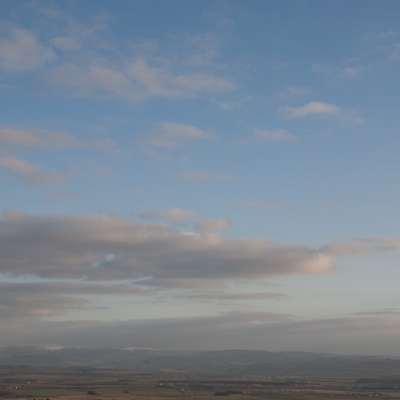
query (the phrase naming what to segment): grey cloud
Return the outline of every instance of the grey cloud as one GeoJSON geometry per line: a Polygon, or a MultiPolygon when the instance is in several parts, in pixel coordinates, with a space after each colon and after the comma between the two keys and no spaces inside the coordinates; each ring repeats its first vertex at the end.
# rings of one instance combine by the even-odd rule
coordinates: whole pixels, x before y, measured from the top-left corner
{"type": "Polygon", "coordinates": [[[333,265],[330,258],[317,250],[305,247],[272,243],[262,239],[225,239],[217,235],[204,235],[193,232],[180,232],[155,224],[141,224],[108,216],[31,216],[15,212],[7,212],[0,221],[0,249],[2,256],[1,272],[16,276],[33,275],[43,277],[99,280],[112,279],[127,279],[148,280],[149,284],[155,281],[173,282],[178,288],[180,280],[216,281],[263,279],[287,274],[324,273],[332,271],[333,265]]]}
{"type": "MultiPolygon", "coordinates": [[[[50,282],[43,281],[39,282],[0,282],[0,293],[9,295],[19,293],[37,293],[60,294],[66,295],[85,294],[108,295],[140,295],[149,294],[150,290],[144,290],[136,286],[127,284],[112,284],[96,283],[49,281],[50,282]]],[[[154,291],[150,291],[153,295],[154,291]]]]}
{"type": "Polygon", "coordinates": [[[123,284],[99,284],[76,282],[6,282],[0,282],[0,318],[15,319],[45,318],[63,315],[67,311],[73,309],[87,310],[96,307],[89,302],[84,296],[91,295],[95,295],[99,296],[108,295],[143,296],[156,295],[155,290],[145,289],[133,285],[123,284]]]}
{"type": "Polygon", "coordinates": [[[14,319],[14,320],[34,318],[34,319],[58,316],[64,314],[67,310],[74,309],[83,309],[90,303],[86,300],[81,298],[60,295],[55,293],[43,292],[35,288],[31,288],[26,285],[23,287],[18,287],[15,285],[9,285],[1,284],[0,289],[0,319],[14,319]]]}
{"type": "Polygon", "coordinates": [[[223,290],[208,290],[207,292],[201,291],[193,291],[193,290],[187,293],[183,292],[176,296],[186,300],[202,302],[227,301],[235,303],[237,302],[254,301],[279,300],[287,296],[281,293],[273,292],[230,292],[223,290]]]}
{"type": "Polygon", "coordinates": [[[230,225],[230,221],[226,219],[204,219],[200,221],[199,221],[195,224],[195,228],[197,232],[204,233],[221,232],[226,230],[229,229],[230,225]]]}
{"type": "MultiPolygon", "coordinates": [[[[150,278],[145,278],[135,281],[135,284],[139,286],[152,287],[167,291],[168,289],[173,288],[196,290],[197,289],[202,290],[206,293],[211,290],[220,289],[226,290],[228,286],[226,282],[219,280],[200,280],[196,278],[185,278],[179,277],[175,278],[155,277],[148,277],[150,278]]],[[[174,294],[168,293],[168,295],[174,297],[174,294]]]]}
{"type": "Polygon", "coordinates": [[[332,256],[352,256],[356,255],[369,254],[375,252],[391,252],[400,251],[400,239],[396,238],[386,238],[366,238],[352,241],[335,243],[325,245],[321,247],[321,251],[332,256]]]}
{"type": "Polygon", "coordinates": [[[400,315],[400,309],[394,308],[386,308],[384,309],[374,310],[370,311],[366,311],[362,312],[354,313],[354,315],[375,316],[385,316],[396,315],[400,315]]]}

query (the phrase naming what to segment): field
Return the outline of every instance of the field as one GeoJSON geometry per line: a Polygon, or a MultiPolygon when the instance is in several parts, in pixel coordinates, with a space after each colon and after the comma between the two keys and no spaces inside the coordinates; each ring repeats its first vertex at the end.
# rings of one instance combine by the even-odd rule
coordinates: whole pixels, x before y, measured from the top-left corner
{"type": "Polygon", "coordinates": [[[384,399],[400,399],[400,378],[393,376],[386,376],[378,378],[330,377],[302,377],[239,376],[186,374],[172,371],[157,373],[140,373],[127,370],[84,368],[15,367],[0,367],[0,399],[55,400],[142,400],[146,399],[159,400],[175,399],[186,400],[205,400],[217,397],[228,397],[233,400],[244,400],[262,398],[273,400],[349,400],[349,398],[361,398],[374,397],[384,399]]]}

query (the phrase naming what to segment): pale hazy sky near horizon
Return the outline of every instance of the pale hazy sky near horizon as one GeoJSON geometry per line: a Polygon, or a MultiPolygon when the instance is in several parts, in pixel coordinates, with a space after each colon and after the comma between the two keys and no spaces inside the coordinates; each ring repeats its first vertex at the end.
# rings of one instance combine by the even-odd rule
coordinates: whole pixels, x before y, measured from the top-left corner
{"type": "Polygon", "coordinates": [[[399,256],[400,150],[400,2],[396,0],[234,0],[0,1],[0,346],[51,342],[62,346],[115,347],[144,346],[171,349],[244,349],[312,351],[351,354],[400,355],[399,256]]]}

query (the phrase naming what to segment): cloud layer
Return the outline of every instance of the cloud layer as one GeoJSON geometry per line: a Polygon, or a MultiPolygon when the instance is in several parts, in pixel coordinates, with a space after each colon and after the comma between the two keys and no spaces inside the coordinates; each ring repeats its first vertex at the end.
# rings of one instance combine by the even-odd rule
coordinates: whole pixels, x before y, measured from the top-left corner
{"type": "MultiPolygon", "coordinates": [[[[140,280],[141,284],[152,285],[179,286],[180,281],[234,280],[263,279],[274,276],[298,273],[325,273],[331,271],[333,267],[331,259],[321,252],[307,247],[278,244],[261,239],[226,239],[220,236],[193,232],[180,232],[155,224],[141,224],[108,216],[49,216],[41,217],[12,212],[7,212],[0,221],[1,252],[4,256],[0,272],[14,276],[27,276],[31,275],[47,278],[87,279],[92,280],[125,279],[140,280]]],[[[213,231],[224,229],[228,226],[225,220],[214,222],[206,221],[205,225],[212,225],[213,231]]]]}

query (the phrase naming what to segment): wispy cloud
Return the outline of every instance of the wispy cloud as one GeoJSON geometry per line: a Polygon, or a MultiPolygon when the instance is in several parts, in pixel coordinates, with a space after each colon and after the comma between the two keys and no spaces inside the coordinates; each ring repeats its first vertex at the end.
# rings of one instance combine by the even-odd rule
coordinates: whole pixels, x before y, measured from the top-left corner
{"type": "Polygon", "coordinates": [[[302,106],[296,107],[282,107],[280,111],[282,115],[289,119],[293,119],[300,118],[316,116],[317,117],[327,118],[331,118],[349,122],[356,124],[363,124],[364,120],[356,115],[353,110],[345,110],[338,106],[330,103],[326,103],[317,101],[312,101],[302,106]]]}
{"type": "Polygon", "coordinates": [[[144,210],[139,213],[140,218],[145,219],[158,220],[165,221],[169,223],[178,224],[186,224],[193,221],[194,219],[198,217],[198,213],[192,210],[187,210],[179,208],[173,208],[168,210],[144,210]]]}
{"type": "Polygon", "coordinates": [[[363,68],[359,67],[346,67],[341,70],[342,75],[346,77],[352,78],[359,77],[362,75],[363,68]]]}
{"type": "Polygon", "coordinates": [[[269,130],[254,128],[253,130],[253,134],[256,140],[262,142],[266,142],[289,141],[296,141],[296,137],[292,134],[291,133],[284,130],[279,129],[275,130],[269,130]]]}
{"type": "Polygon", "coordinates": [[[57,20],[57,34],[39,38],[32,32],[10,25],[5,28],[6,36],[0,40],[0,67],[10,72],[24,72],[41,68],[43,79],[52,86],[62,89],[64,95],[102,98],[116,98],[135,103],[151,98],[179,99],[194,98],[207,94],[227,93],[236,90],[236,85],[230,77],[221,75],[222,67],[216,62],[223,40],[210,33],[194,35],[172,35],[154,42],[152,46],[157,52],[149,51],[149,47],[128,40],[121,42],[112,39],[108,20],[104,18],[91,18],[84,24],[70,16],[54,11],[49,18],[53,24],[57,20]]]}
{"type": "Polygon", "coordinates": [[[349,63],[345,66],[333,66],[329,64],[321,63],[315,63],[311,65],[311,70],[316,73],[321,74],[336,80],[345,78],[349,79],[350,78],[360,78],[363,74],[369,67],[368,65],[353,65],[354,63],[349,63]]]}
{"type": "Polygon", "coordinates": [[[325,245],[320,249],[326,253],[333,256],[350,256],[366,254],[370,254],[376,252],[387,252],[400,251],[400,239],[396,238],[388,237],[382,237],[378,238],[367,238],[351,241],[337,243],[333,243],[325,245]]]}
{"type": "Polygon", "coordinates": [[[83,146],[83,142],[78,137],[68,133],[36,129],[29,129],[17,127],[0,126],[0,145],[5,146],[38,149],[71,149],[83,146]]]}
{"type": "Polygon", "coordinates": [[[135,296],[150,295],[150,291],[154,296],[154,291],[150,289],[145,289],[126,284],[99,284],[76,282],[8,282],[2,281],[0,284],[0,302],[2,306],[0,309],[0,317],[3,319],[12,319],[12,320],[45,318],[57,316],[65,314],[67,311],[76,309],[81,310],[89,310],[98,306],[93,305],[85,297],[92,294],[99,296],[122,295],[127,296],[135,296]]]}
{"type": "Polygon", "coordinates": [[[354,313],[356,315],[376,316],[388,316],[392,315],[397,316],[395,315],[400,315],[400,310],[397,308],[384,308],[386,309],[381,309],[369,311],[366,311],[354,313]]]}
{"type": "Polygon", "coordinates": [[[387,30],[389,31],[369,32],[365,32],[361,35],[361,39],[364,40],[386,40],[386,39],[395,37],[397,35],[396,31],[392,30],[387,30]]]}
{"type": "Polygon", "coordinates": [[[242,208],[264,209],[270,209],[279,208],[283,206],[278,204],[268,202],[254,201],[240,201],[235,203],[235,207],[242,208]]]}
{"type": "Polygon", "coordinates": [[[0,144],[3,148],[37,150],[62,150],[85,149],[93,149],[118,155],[124,154],[124,152],[113,139],[106,138],[81,139],[76,135],[70,133],[54,131],[42,129],[32,129],[15,126],[8,126],[0,125],[0,144]]]}
{"type": "Polygon", "coordinates": [[[0,168],[9,173],[17,179],[22,181],[23,183],[35,186],[39,186],[54,185],[62,183],[66,177],[66,173],[58,170],[44,170],[39,165],[26,162],[26,161],[13,157],[4,157],[0,159],[0,168]]]}
{"type": "Polygon", "coordinates": [[[308,103],[303,106],[297,107],[284,107],[280,110],[286,117],[290,119],[299,118],[316,115],[319,116],[323,116],[338,117],[342,112],[341,108],[333,104],[314,101],[308,103]]]}
{"type": "Polygon", "coordinates": [[[41,44],[35,36],[30,32],[26,30],[14,27],[10,27],[7,29],[8,37],[0,39],[0,66],[7,71],[12,72],[22,72],[38,68],[50,61],[54,60],[56,56],[52,49],[41,44]]]}
{"type": "Polygon", "coordinates": [[[304,96],[310,93],[310,89],[308,87],[300,86],[289,86],[282,90],[277,93],[278,98],[279,97],[285,98],[289,97],[293,97],[304,96]]]}
{"type": "Polygon", "coordinates": [[[395,43],[391,48],[391,50],[389,56],[388,55],[389,60],[393,61],[397,61],[400,60],[400,43],[395,43]]]}
{"type": "Polygon", "coordinates": [[[158,65],[151,65],[143,56],[129,61],[124,61],[119,65],[109,65],[100,63],[96,60],[88,61],[86,65],[72,64],[66,64],[55,67],[48,71],[49,80],[55,85],[68,89],[70,94],[76,96],[108,98],[120,98],[135,103],[151,98],[163,98],[172,99],[191,98],[208,93],[219,93],[235,90],[235,85],[229,80],[210,73],[193,71],[181,73],[172,71],[168,66],[158,65]]]}
{"type": "Polygon", "coordinates": [[[196,302],[212,302],[219,301],[236,303],[250,301],[259,301],[278,300],[282,299],[286,297],[286,295],[282,293],[272,292],[232,292],[221,290],[208,290],[207,292],[201,291],[195,291],[191,290],[191,291],[178,294],[177,297],[196,302]]]}
{"type": "Polygon", "coordinates": [[[127,151],[121,148],[117,142],[111,139],[107,138],[98,138],[94,139],[90,139],[85,142],[85,147],[94,149],[107,153],[118,156],[123,156],[127,154],[127,151]]]}
{"type": "Polygon", "coordinates": [[[214,173],[216,172],[206,171],[188,171],[177,174],[177,178],[181,180],[188,181],[222,181],[231,180],[235,178],[234,176],[228,174],[214,173]]]}
{"type": "Polygon", "coordinates": [[[160,125],[158,129],[151,131],[146,134],[146,140],[148,145],[169,149],[176,148],[195,141],[202,140],[209,140],[215,138],[213,134],[206,130],[201,129],[195,126],[187,124],[182,124],[171,122],[165,122],[160,125]]]}

